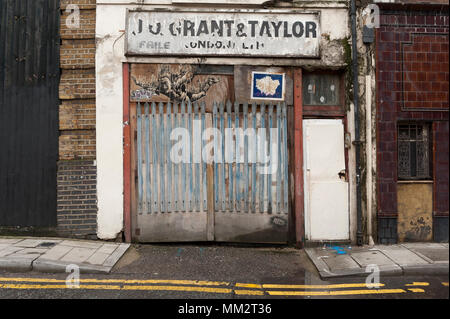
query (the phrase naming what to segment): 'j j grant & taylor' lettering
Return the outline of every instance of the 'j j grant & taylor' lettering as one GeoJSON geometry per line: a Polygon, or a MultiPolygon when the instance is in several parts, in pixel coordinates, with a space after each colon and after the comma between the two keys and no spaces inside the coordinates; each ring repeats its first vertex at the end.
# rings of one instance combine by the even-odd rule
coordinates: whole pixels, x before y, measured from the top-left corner
{"type": "MultiPolygon", "coordinates": [[[[303,37],[310,38],[308,37],[317,38],[317,24],[313,21],[305,21],[307,22],[296,21],[292,23],[288,21],[280,21],[276,22],[270,21],[248,21],[247,24],[241,23],[236,24],[234,20],[202,20],[198,23],[188,20],[176,22],[172,22],[169,26],[169,31],[172,36],[197,37],[204,36],[230,37],[234,35],[237,37],[261,37],[266,36],[270,38],[273,37],[277,38],[282,37],[289,38],[294,37],[298,38],[303,37]]],[[[156,25],[146,24],[142,19],[138,19],[138,28],[137,33],[147,32],[156,35],[162,35],[161,23],[156,23],[156,25]]]]}

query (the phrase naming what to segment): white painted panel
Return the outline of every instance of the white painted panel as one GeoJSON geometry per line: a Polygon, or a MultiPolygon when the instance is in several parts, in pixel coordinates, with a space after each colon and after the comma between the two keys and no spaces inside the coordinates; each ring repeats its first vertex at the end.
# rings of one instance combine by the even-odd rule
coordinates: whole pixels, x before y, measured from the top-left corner
{"type": "Polygon", "coordinates": [[[311,240],[346,240],[349,236],[348,192],[348,184],[344,182],[313,182],[310,184],[311,230],[311,240]]]}
{"type": "Polygon", "coordinates": [[[339,181],[338,172],[345,168],[344,143],[344,134],[342,120],[315,120],[309,124],[306,131],[309,152],[308,153],[307,161],[310,174],[311,180],[316,181],[339,181]]]}
{"type": "Polygon", "coordinates": [[[344,130],[342,120],[304,120],[304,152],[305,164],[304,168],[305,176],[305,219],[306,237],[310,240],[345,240],[349,239],[349,216],[348,183],[343,179],[339,178],[339,172],[345,170],[345,163],[344,130]]]}

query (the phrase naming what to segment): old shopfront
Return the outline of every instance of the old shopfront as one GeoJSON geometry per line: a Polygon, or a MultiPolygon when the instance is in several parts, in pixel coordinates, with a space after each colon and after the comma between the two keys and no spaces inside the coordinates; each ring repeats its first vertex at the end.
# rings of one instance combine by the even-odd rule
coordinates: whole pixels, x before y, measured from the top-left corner
{"type": "Polygon", "coordinates": [[[334,8],[233,9],[170,7],[160,10],[151,5],[138,6],[111,6],[104,4],[97,8],[97,135],[99,236],[110,237],[123,230],[127,240],[148,242],[207,241],[273,243],[302,242],[306,240],[353,240],[351,167],[354,158],[350,141],[353,126],[345,102],[345,50],[342,39],[347,37],[347,9],[336,3],[334,8]]]}

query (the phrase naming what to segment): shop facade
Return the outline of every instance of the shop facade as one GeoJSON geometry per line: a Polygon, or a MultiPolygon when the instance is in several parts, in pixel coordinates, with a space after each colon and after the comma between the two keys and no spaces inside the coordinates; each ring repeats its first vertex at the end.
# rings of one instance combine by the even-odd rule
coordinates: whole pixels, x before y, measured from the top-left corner
{"type": "Polygon", "coordinates": [[[230,6],[228,1],[194,5],[185,1],[153,2],[135,5],[105,1],[97,4],[96,99],[98,238],[115,238],[123,230],[126,240],[145,242],[206,241],[302,244],[306,241],[356,241],[355,161],[353,104],[348,100],[349,13],[347,4],[331,1],[318,4],[292,4],[267,7],[256,1],[230,6]]]}

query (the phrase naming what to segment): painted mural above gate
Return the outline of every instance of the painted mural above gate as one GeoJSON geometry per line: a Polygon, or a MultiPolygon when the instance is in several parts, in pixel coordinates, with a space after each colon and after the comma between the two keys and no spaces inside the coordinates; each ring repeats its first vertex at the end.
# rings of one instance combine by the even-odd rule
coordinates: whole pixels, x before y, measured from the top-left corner
{"type": "Polygon", "coordinates": [[[218,75],[200,74],[197,66],[193,65],[167,64],[134,64],[131,69],[130,94],[131,101],[138,102],[148,101],[163,102],[205,102],[208,106],[217,101],[224,101],[228,99],[233,99],[233,80],[231,76],[223,75],[218,75]]]}

